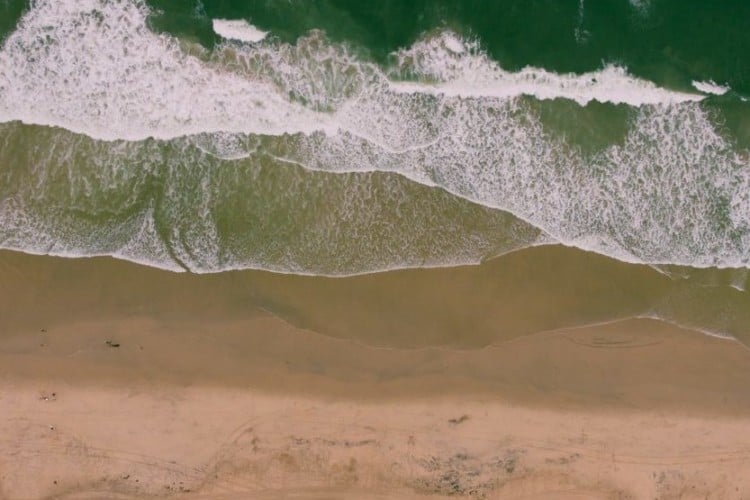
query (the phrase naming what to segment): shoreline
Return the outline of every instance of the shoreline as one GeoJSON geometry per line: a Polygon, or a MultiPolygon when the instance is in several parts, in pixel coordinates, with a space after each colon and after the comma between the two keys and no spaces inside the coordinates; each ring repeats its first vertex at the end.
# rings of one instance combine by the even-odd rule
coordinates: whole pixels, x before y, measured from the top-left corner
{"type": "Polygon", "coordinates": [[[723,270],[655,269],[648,266],[627,264],[591,253],[560,246],[542,246],[511,253],[476,266],[404,270],[343,278],[284,275],[261,271],[240,271],[203,275],[168,272],[110,258],[73,259],[0,251],[0,300],[0,326],[5,332],[38,330],[59,323],[142,316],[162,320],[181,318],[200,321],[245,320],[268,312],[300,328],[336,338],[357,340],[367,345],[394,348],[442,347],[473,349],[535,333],[608,322],[633,317],[653,317],[694,330],[733,337],[750,346],[750,293],[736,289],[732,273],[723,270]]]}

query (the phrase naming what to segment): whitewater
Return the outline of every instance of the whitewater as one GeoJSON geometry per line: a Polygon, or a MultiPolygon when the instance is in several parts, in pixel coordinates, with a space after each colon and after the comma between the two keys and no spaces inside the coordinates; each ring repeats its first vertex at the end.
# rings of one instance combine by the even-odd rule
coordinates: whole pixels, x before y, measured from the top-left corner
{"type": "MultiPolygon", "coordinates": [[[[10,175],[0,194],[0,246],[24,251],[62,255],[111,255],[177,271],[211,272],[248,267],[295,273],[345,275],[399,268],[475,263],[491,256],[537,244],[562,243],[629,262],[707,267],[750,267],[750,156],[723,133],[704,101],[731,90],[712,82],[694,82],[694,89],[668,89],[636,77],[617,64],[603,64],[600,70],[582,74],[561,74],[534,67],[508,72],[483,51],[479,42],[447,30],[428,33],[412,45],[393,53],[389,65],[376,64],[345,44],[331,42],[323,32],[312,31],[291,45],[243,21],[214,20],[213,27],[224,40],[213,49],[150,30],[148,6],[136,0],[42,0],[34,2],[0,49],[0,151],[12,148],[27,126],[55,145],[54,155],[28,155],[33,178],[23,190],[10,175]],[[307,207],[282,194],[286,184],[272,185],[263,202],[301,214],[289,230],[295,250],[254,249],[243,235],[227,235],[214,213],[227,207],[221,191],[253,183],[270,168],[293,170],[287,175],[300,194],[329,200],[334,218],[312,226],[305,221],[307,207]],[[139,188],[146,176],[164,176],[158,165],[169,165],[162,193],[189,217],[145,202],[133,217],[83,229],[78,218],[61,219],[40,209],[30,185],[42,185],[63,169],[89,186],[71,197],[79,202],[87,189],[100,193],[139,188]],[[588,152],[550,129],[539,109],[567,102],[582,108],[597,103],[627,111],[627,131],[617,140],[588,152]],[[485,222],[462,232],[460,220],[436,219],[429,212],[445,214],[447,206],[485,222]],[[397,221],[406,213],[426,228],[416,237],[413,226],[377,228],[385,220],[397,221]],[[329,255],[340,254],[342,263],[324,266],[315,259],[330,240],[329,255]],[[247,172],[229,182],[221,169],[247,172]],[[157,215],[171,218],[174,227],[164,229],[157,215]],[[183,179],[191,178],[191,193],[181,193],[183,179]],[[354,220],[335,229],[338,221],[354,220]]],[[[244,207],[254,218],[265,206],[244,207]]]]}

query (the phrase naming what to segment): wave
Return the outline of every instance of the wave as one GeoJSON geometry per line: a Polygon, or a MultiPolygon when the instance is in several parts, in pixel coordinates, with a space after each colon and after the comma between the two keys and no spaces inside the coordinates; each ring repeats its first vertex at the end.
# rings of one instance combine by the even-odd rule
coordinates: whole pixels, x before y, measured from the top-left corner
{"type": "Polygon", "coordinates": [[[723,86],[718,84],[711,80],[707,81],[693,81],[692,85],[698,90],[705,93],[717,95],[722,95],[728,92],[731,89],[727,86],[723,86]]]}
{"type": "Polygon", "coordinates": [[[629,76],[624,68],[609,64],[600,70],[579,75],[554,73],[538,68],[528,67],[516,72],[505,71],[480,50],[477,43],[459,39],[454,33],[444,32],[416,43],[408,49],[399,51],[396,55],[401,68],[423,80],[427,79],[440,83],[428,84],[421,82],[392,82],[391,88],[400,92],[433,93],[449,96],[512,98],[525,95],[541,99],[569,99],[583,106],[592,101],[639,106],[650,104],[669,104],[702,100],[704,95],[659,88],[654,83],[629,76]]]}
{"type": "Polygon", "coordinates": [[[700,102],[706,95],[662,88],[611,65],[584,75],[557,74],[533,67],[510,73],[491,60],[476,43],[450,32],[435,32],[393,55],[392,64],[384,68],[359,56],[354,48],[331,42],[318,31],[287,45],[270,36],[257,43],[223,43],[211,51],[148,29],[149,8],[135,0],[42,0],[35,3],[0,49],[0,121],[59,127],[68,131],[6,124],[3,156],[15,154],[27,132],[56,146],[37,144],[25,164],[33,173],[17,171],[0,200],[3,213],[2,246],[51,253],[112,254],[167,267],[203,272],[239,267],[256,267],[284,272],[346,274],[394,268],[476,262],[493,254],[552,240],[631,262],[730,267],[750,267],[750,156],[724,136],[711,112],[700,102]],[[587,113],[594,102],[606,103],[605,117],[588,124],[596,134],[625,105],[624,133],[606,135],[604,144],[590,152],[567,137],[584,125],[575,121],[576,113],[587,113]],[[549,122],[548,113],[565,115],[562,134],[549,122]],[[117,197],[137,201],[118,212],[111,207],[117,197]],[[67,216],[63,220],[41,202],[42,198],[67,216]],[[53,181],[68,187],[68,194],[56,193],[53,181]]]}
{"type": "Polygon", "coordinates": [[[244,20],[237,20],[215,19],[211,22],[215,33],[224,38],[243,42],[254,43],[262,41],[267,36],[268,32],[263,31],[250,24],[244,20]]]}
{"type": "Polygon", "coordinates": [[[141,140],[151,137],[165,139],[205,132],[226,131],[277,135],[285,133],[319,131],[319,114],[288,101],[266,82],[249,80],[202,61],[186,52],[177,39],[151,32],[147,25],[149,11],[142,2],[127,0],[49,0],[36,2],[20,21],[17,28],[6,40],[0,53],[0,120],[62,127],[101,140],[141,140]]]}
{"type": "MultiPolygon", "coordinates": [[[[294,84],[304,88],[278,88],[276,77],[285,72],[301,78],[305,67],[282,67],[290,47],[271,44],[256,48],[245,47],[242,56],[269,65],[256,67],[251,78],[228,71],[217,60],[203,61],[185,51],[179,40],[148,30],[149,9],[137,0],[44,0],[35,2],[0,50],[0,120],[62,127],[100,140],[140,140],[152,137],[162,139],[210,132],[236,132],[274,135],[320,131],[336,134],[347,117],[318,112],[286,98],[284,91],[300,93],[310,90],[337,93],[351,83],[388,85],[397,90],[441,92],[451,95],[511,97],[526,94],[545,99],[568,98],[583,103],[595,100],[635,105],[699,100],[704,96],[661,89],[651,83],[629,77],[622,68],[610,67],[584,75],[558,75],[531,68],[515,73],[505,72],[472,45],[447,32],[418,43],[398,54],[400,70],[424,79],[436,79],[441,83],[434,87],[422,84],[415,88],[404,82],[390,82],[385,74],[371,64],[355,60],[343,49],[330,48],[309,56],[323,57],[320,67],[326,63],[343,71],[328,89],[320,89],[313,72],[294,84]]],[[[219,29],[227,28],[227,23],[218,22],[219,29]]]]}

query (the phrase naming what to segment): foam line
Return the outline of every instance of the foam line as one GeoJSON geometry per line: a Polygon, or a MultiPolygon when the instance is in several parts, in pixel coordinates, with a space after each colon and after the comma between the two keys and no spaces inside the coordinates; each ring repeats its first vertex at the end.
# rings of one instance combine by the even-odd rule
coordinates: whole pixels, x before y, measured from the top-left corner
{"type": "Polygon", "coordinates": [[[450,96],[511,98],[523,95],[533,96],[538,99],[570,99],[583,106],[592,101],[635,106],[654,104],[669,104],[703,100],[703,95],[660,88],[651,82],[630,76],[624,68],[608,64],[602,70],[581,74],[559,74],[537,68],[527,67],[515,73],[504,70],[477,47],[476,43],[459,40],[454,33],[445,32],[421,41],[397,54],[400,65],[406,73],[415,75],[424,82],[405,81],[391,83],[391,88],[397,91],[421,93],[425,92],[450,96]],[[438,83],[424,83],[425,79],[438,83]]]}

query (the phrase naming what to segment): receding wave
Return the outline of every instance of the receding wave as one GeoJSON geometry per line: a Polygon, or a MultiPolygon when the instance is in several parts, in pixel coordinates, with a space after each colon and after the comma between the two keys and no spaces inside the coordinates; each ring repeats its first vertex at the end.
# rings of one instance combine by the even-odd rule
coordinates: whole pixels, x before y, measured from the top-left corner
{"type": "MultiPolygon", "coordinates": [[[[0,175],[0,247],[66,256],[110,255],[175,271],[211,272],[239,268],[255,268],[302,274],[346,275],[408,267],[429,267],[476,263],[487,257],[545,242],[545,236],[537,229],[506,213],[469,202],[439,189],[418,185],[397,174],[380,172],[341,174],[314,172],[284,164],[261,152],[243,159],[223,160],[202,151],[188,140],[127,142],[123,141],[102,142],[64,130],[15,124],[0,125],[0,156],[16,158],[0,175]]],[[[283,149],[283,138],[268,137],[258,140],[258,150],[283,149]]]]}
{"type": "Polygon", "coordinates": [[[750,156],[723,133],[716,115],[702,101],[716,89],[696,84],[700,91],[667,89],[629,75],[625,69],[611,64],[587,75],[558,74],[534,67],[508,73],[482,51],[478,43],[450,32],[436,32],[393,54],[392,63],[384,68],[358,55],[356,48],[330,42],[323,33],[313,32],[289,45],[270,37],[252,44],[229,40],[212,50],[148,29],[148,7],[135,0],[36,1],[0,50],[0,147],[4,158],[23,158],[6,171],[0,199],[2,247],[69,255],[110,254],[166,268],[205,271],[250,267],[302,273],[349,274],[395,268],[466,263],[540,242],[561,242],[628,261],[695,266],[750,267],[750,156]],[[584,111],[595,103],[605,103],[604,117],[588,123],[549,119],[567,113],[567,102],[584,111]],[[583,129],[603,139],[596,148],[582,148],[571,136],[583,129]],[[604,130],[614,116],[624,116],[622,132],[604,130]]]}

